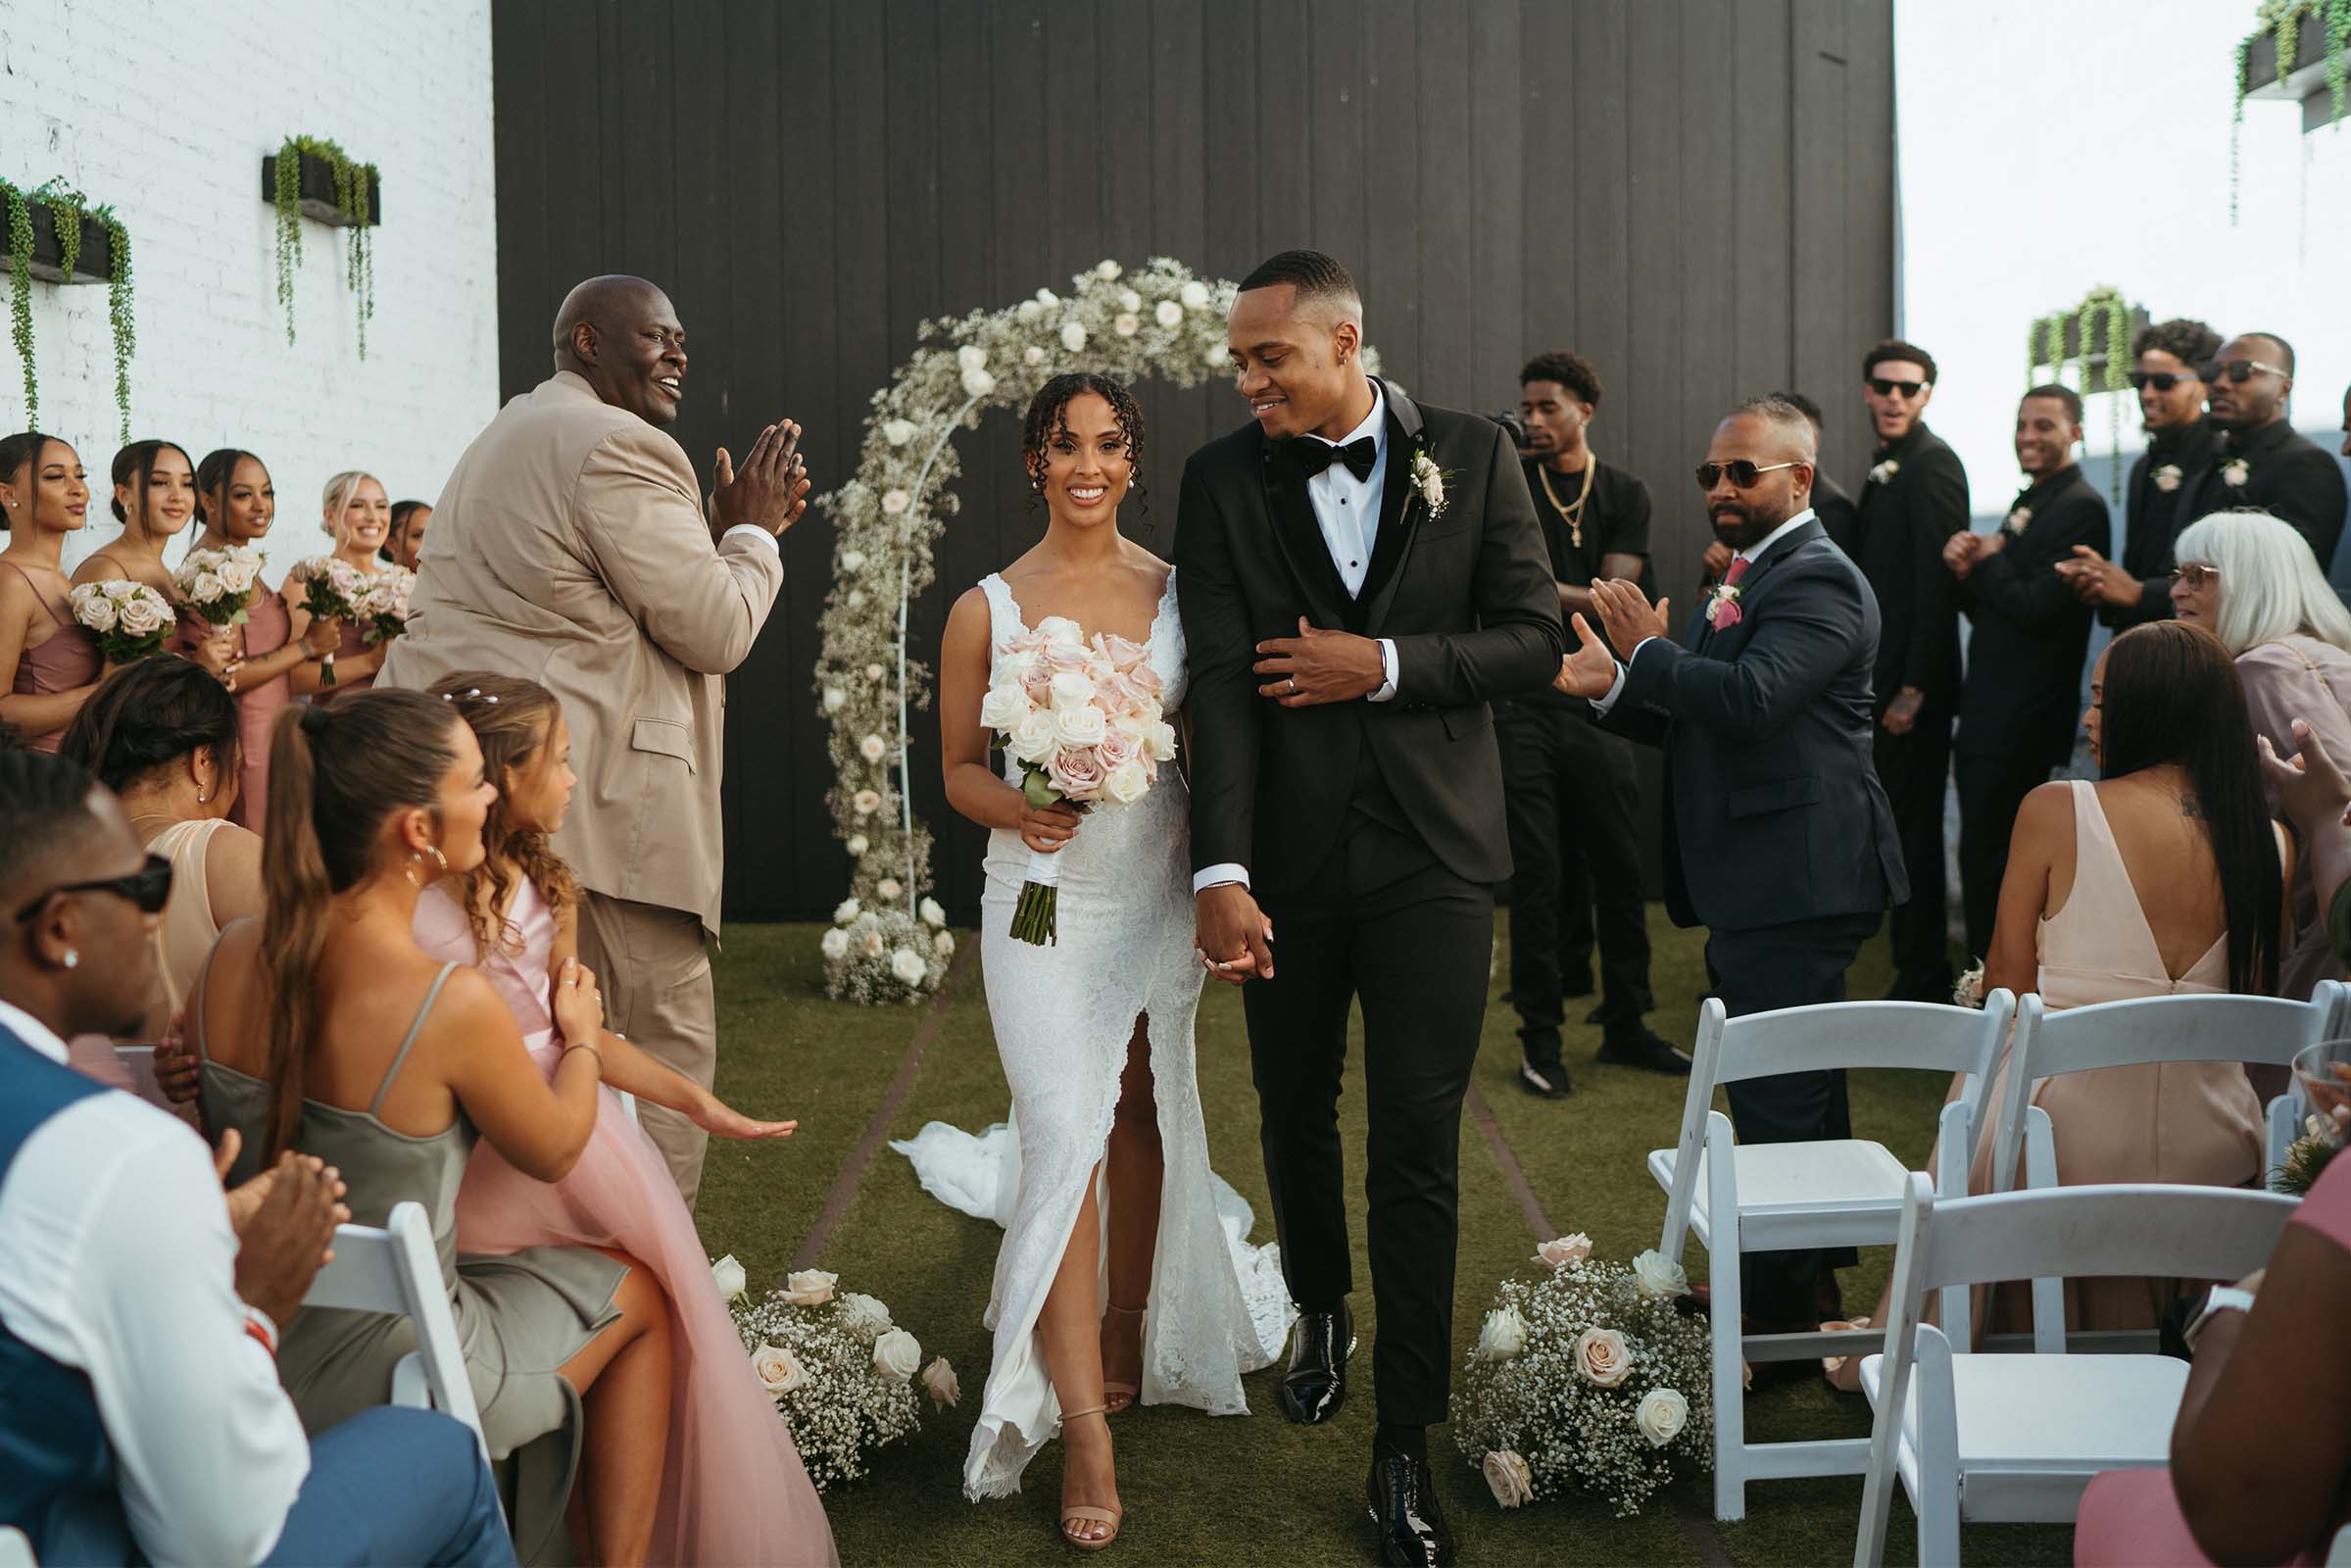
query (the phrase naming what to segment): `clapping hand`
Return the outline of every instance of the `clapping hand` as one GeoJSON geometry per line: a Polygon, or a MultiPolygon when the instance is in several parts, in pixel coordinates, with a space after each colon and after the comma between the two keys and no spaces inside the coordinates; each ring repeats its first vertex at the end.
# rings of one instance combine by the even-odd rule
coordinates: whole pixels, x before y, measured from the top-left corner
{"type": "Polygon", "coordinates": [[[1617,678],[1617,662],[1580,612],[1571,614],[1572,628],[1579,640],[1578,649],[1563,658],[1560,670],[1553,680],[1553,688],[1564,695],[1593,700],[1605,697],[1617,678]]]}
{"type": "Polygon", "coordinates": [[[2294,719],[2291,728],[2298,750],[2294,757],[2278,759],[2267,735],[2256,736],[2262,771],[2277,795],[2282,813],[2304,838],[2311,837],[2311,830],[2330,820],[2351,824],[2351,783],[2316,737],[2306,720],[2294,719]]]}
{"type": "MultiPolygon", "coordinates": [[[[315,1157],[287,1151],[273,1167],[227,1194],[227,1209],[238,1243],[234,1273],[237,1296],[281,1325],[292,1318],[319,1268],[332,1259],[335,1227],[350,1220],[350,1210],[342,1201],[347,1190],[337,1170],[315,1157]]],[[[215,1156],[216,1170],[224,1176],[242,1145],[234,1129],[225,1133],[215,1156]]]]}
{"type": "Polygon", "coordinates": [[[706,510],[714,532],[722,534],[733,526],[752,525],[779,537],[805,513],[810,483],[796,446],[803,431],[796,421],[788,419],[763,427],[738,473],[726,448],[719,448],[715,455],[713,488],[706,510]]]}
{"type": "Polygon", "coordinates": [[[2141,584],[2131,572],[2090,546],[2077,544],[2072,551],[2074,559],[2056,564],[2054,568],[2083,604],[2124,608],[2139,603],[2141,584]]]}
{"type": "Polygon", "coordinates": [[[1643,640],[1669,636],[1667,618],[1671,598],[1660,599],[1653,609],[1636,583],[1625,579],[1603,579],[1590,585],[1592,602],[1599,614],[1608,644],[1630,657],[1643,640]]]}
{"type": "MultiPolygon", "coordinates": [[[[195,1100],[199,1092],[200,1062],[184,1036],[182,1016],[174,1015],[163,1039],[154,1049],[151,1067],[159,1089],[171,1103],[186,1103],[195,1100]]],[[[235,1137],[232,1129],[225,1137],[235,1137]]]]}
{"type": "Polygon", "coordinates": [[[1942,563],[1955,578],[1964,581],[1986,551],[1985,536],[1963,529],[1950,535],[1942,550],[1942,563]]]}

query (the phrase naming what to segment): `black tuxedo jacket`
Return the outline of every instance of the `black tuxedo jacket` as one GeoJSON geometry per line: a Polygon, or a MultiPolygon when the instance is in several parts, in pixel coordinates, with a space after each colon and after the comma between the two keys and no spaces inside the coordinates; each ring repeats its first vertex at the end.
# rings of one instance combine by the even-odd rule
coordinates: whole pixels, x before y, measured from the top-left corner
{"type": "Polygon", "coordinates": [[[1873,671],[1880,632],[1880,610],[1867,579],[1815,520],[1795,529],[1761,556],[1740,581],[1740,621],[1714,632],[1702,608],[1690,618],[1680,645],[1659,637],[1639,648],[1603,725],[1664,749],[1667,795],[1665,870],[1668,907],[1677,924],[1734,931],[1883,909],[1910,895],[1895,825],[1873,762],[1873,671]]]}
{"type": "Polygon", "coordinates": [[[2116,630],[2172,616],[2169,575],[2174,566],[2173,544],[2180,532],[2203,514],[2193,509],[2214,461],[2218,435],[2207,419],[2201,416],[2180,431],[2156,433],[2131,468],[2127,484],[2126,537],[2119,563],[2142,585],[2136,605],[2099,608],[2096,618],[2116,630]],[[2168,490],[2156,477],[2171,469],[2168,490]]]}
{"type": "Polygon", "coordinates": [[[1301,885],[1338,844],[1365,746],[1396,805],[1437,858],[1461,879],[1490,885],[1511,872],[1491,700],[1546,688],[1559,669],[1564,646],[1551,568],[1517,456],[1501,427],[1478,416],[1417,404],[1387,382],[1388,445],[1381,518],[1360,599],[1347,596],[1313,514],[1303,477],[1253,422],[1196,451],[1183,470],[1175,553],[1190,671],[1192,854],[1194,868],[1240,862],[1259,889],[1301,885]],[[1394,699],[1287,709],[1258,694],[1257,642],[1296,636],[1301,614],[1313,624],[1396,642],[1398,691],[1394,699]],[[1425,450],[1443,474],[1445,505],[1435,513],[1411,480],[1414,456],[1425,450]]]}
{"type": "Polygon", "coordinates": [[[1901,440],[1876,453],[1872,464],[1894,461],[1897,469],[1888,480],[1864,483],[1847,553],[1861,568],[1883,612],[1884,625],[1872,675],[1878,713],[1882,714],[1904,686],[1917,687],[1925,695],[1927,715],[1948,714],[1956,697],[1958,662],[1956,613],[1950,596],[1951,578],[1940,558],[1948,536],[1970,525],[1967,478],[1957,455],[1921,421],[1901,440]]]}
{"type": "Polygon", "coordinates": [[[2110,554],[2111,522],[2106,501],[2074,465],[2023,492],[2015,505],[2031,512],[2027,523],[1998,553],[1982,558],[1955,593],[1972,625],[1955,751],[1962,754],[2045,758],[2052,768],[2070,758],[2077,724],[2082,666],[2093,615],[2053,568],[2080,544],[2110,554]]]}
{"type": "Polygon", "coordinates": [[[2323,573],[2330,570],[2345,520],[2346,483],[2336,457],[2296,432],[2282,416],[2253,432],[2227,435],[2217,447],[2186,517],[2190,522],[2214,512],[2239,508],[2260,508],[2291,525],[2309,542],[2323,573]],[[2229,477],[2235,462],[2242,462],[2242,483],[2231,483],[2229,477]]]}

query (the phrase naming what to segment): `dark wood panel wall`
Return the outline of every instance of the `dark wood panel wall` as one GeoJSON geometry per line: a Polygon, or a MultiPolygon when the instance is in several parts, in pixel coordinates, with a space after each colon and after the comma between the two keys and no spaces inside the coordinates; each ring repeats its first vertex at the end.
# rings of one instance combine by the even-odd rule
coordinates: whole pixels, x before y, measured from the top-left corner
{"type": "MultiPolygon", "coordinates": [[[[1739,396],[1795,385],[1831,410],[1826,466],[1856,486],[1866,451],[1856,360],[1893,321],[1894,179],[1891,0],[498,0],[493,8],[501,386],[511,397],[548,374],[552,313],[571,282],[598,271],[637,271],[667,286],[690,331],[688,397],[677,432],[707,482],[713,450],[785,414],[802,420],[819,488],[848,478],[868,398],[911,348],[921,318],[1013,302],[1102,260],[1172,255],[1205,274],[1238,277],[1272,250],[1310,244],[1340,255],[1356,273],[1387,371],[1427,400],[1483,411],[1516,402],[1516,369],[1534,350],[1570,346],[1593,361],[1606,384],[1594,444],[1653,488],[1657,579],[1687,610],[1706,528],[1688,473],[1719,414],[1739,396]]],[[[832,537],[814,511],[787,537],[785,597],[729,692],[729,911],[738,917],[803,917],[830,908],[847,877],[821,800],[827,762],[810,678],[832,537]]],[[[933,648],[953,594],[1033,543],[1043,519],[1025,507],[1012,419],[997,416],[963,441],[962,508],[940,549],[939,583],[913,615],[918,644],[933,648]]],[[[1147,386],[1149,543],[1171,547],[1174,481],[1186,452],[1246,416],[1228,385],[1187,392],[1147,386]]],[[[917,766],[917,806],[938,829],[941,896],[966,916],[977,904],[979,841],[945,808],[930,748],[917,766]]]]}

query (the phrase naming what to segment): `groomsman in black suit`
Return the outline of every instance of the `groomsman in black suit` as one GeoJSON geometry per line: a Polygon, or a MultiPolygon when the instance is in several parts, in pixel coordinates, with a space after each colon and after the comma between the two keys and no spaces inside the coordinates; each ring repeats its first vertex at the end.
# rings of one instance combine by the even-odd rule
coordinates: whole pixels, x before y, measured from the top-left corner
{"type": "Polygon", "coordinates": [[[1969,953],[1980,957],[1988,952],[2015,816],[2026,796],[2070,760],[2079,716],[2079,694],[2092,612],[2055,568],[2084,550],[2102,557],[2112,543],[2106,500],[2083,477],[2073,451],[2082,438],[2080,397],[2069,387],[2050,384],[2033,387],[2021,400],[2013,438],[2019,465],[2030,481],[1998,527],[1987,534],[1961,532],[1947,542],[1943,558],[1957,584],[1957,601],[1972,622],[1954,749],[1961,817],[1960,865],[1969,953]]]}
{"type": "Polygon", "coordinates": [[[1878,441],[1847,551],[1868,578],[1884,616],[1874,674],[1876,767],[1899,826],[1902,858],[1909,871],[1909,896],[1893,908],[1888,923],[1895,972],[1892,998],[1946,1003],[1950,998],[1943,822],[1958,668],[1956,618],[1941,550],[1970,523],[1967,478],[1959,458],[1922,420],[1937,376],[1933,355],[1902,340],[1886,340],[1865,355],[1862,395],[1878,441]]]}
{"type": "Polygon", "coordinates": [[[2218,433],[2205,415],[2205,389],[2197,368],[2210,361],[2220,346],[2219,334],[2199,319],[2176,318],[2142,328],[2132,343],[2134,366],[2129,377],[2137,395],[2149,445],[2131,466],[2128,482],[2126,538],[2119,562],[2086,545],[2077,547],[2073,564],[2060,565],[2060,574],[2104,624],[2116,630],[2171,616],[2172,545],[2180,531],[2201,514],[2191,510],[2213,462],[2218,433]]]}
{"type": "Polygon", "coordinates": [[[2232,508],[2259,508],[2289,523],[2308,540],[2323,571],[2330,570],[2346,515],[2346,482],[2333,457],[2293,430],[2288,414],[2296,359],[2289,343],[2273,333],[2248,333],[2230,339],[2201,370],[2214,424],[2223,432],[2222,444],[2198,493],[2189,519],[2232,508]]]}
{"type": "MultiPolygon", "coordinates": [[[[1722,584],[1675,641],[1661,601],[1653,610],[1632,583],[1599,582],[1592,592],[1610,645],[1630,651],[1621,665],[1577,615],[1571,624],[1582,642],[1560,667],[1559,690],[1591,701],[1599,723],[1665,751],[1667,905],[1677,926],[1706,925],[1708,980],[1733,1016],[1844,1000],[1844,972],[1888,906],[1908,893],[1893,817],[1872,763],[1873,691],[1880,619],[1876,599],[1854,562],[1831,543],[1808,502],[1817,451],[1812,425],[1792,404],[1766,397],[1744,404],[1719,426],[1697,473],[1715,534],[1735,552],[1722,584]]],[[[1727,1091],[1739,1139],[1751,1145],[1851,1137],[1843,1072],[1814,1071],[1733,1083],[1727,1091]]],[[[1851,1250],[1746,1253],[1739,1262],[1743,1306],[1754,1332],[1805,1330],[1841,1313],[1833,1268],[1854,1261],[1851,1250]]]]}
{"type": "MultiPolygon", "coordinates": [[[[1639,855],[1639,783],[1631,743],[1590,723],[1584,706],[1546,688],[1497,706],[1512,858],[1509,997],[1520,1019],[1521,1088],[1549,1099],[1572,1092],[1561,1050],[1566,998],[1591,993],[1595,935],[1602,1000],[1591,1017],[1604,1032],[1595,1059],[1666,1074],[1688,1074],[1690,1064],[1642,1022],[1650,1005],[1650,951],[1639,855]]],[[[1593,455],[1587,434],[1603,390],[1595,369],[1580,356],[1560,350],[1536,357],[1522,368],[1522,413],[1527,429],[1526,478],[1544,536],[1561,614],[1592,610],[1591,583],[1607,578],[1640,579],[1647,562],[1651,498],[1642,480],[1593,455]]]]}

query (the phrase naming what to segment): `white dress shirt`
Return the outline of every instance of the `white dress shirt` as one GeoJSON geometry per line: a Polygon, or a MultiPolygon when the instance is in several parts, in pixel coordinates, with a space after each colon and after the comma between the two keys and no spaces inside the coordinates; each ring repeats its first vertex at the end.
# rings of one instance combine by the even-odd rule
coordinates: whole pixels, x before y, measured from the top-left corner
{"type": "MultiPolygon", "coordinates": [[[[1787,534],[1814,519],[1815,514],[1811,508],[1806,508],[1781,524],[1754,545],[1735,552],[1735,559],[1753,563],[1787,534]]],[[[1610,689],[1602,698],[1590,699],[1594,711],[1605,716],[1622,692],[1629,662],[1638,658],[1641,649],[1656,638],[1652,636],[1642,639],[1634,649],[1626,662],[1618,663],[1615,678],[1610,689]]]]}
{"type": "MultiPolygon", "coordinates": [[[[88,1376],[117,1466],[121,1498],[133,1536],[148,1559],[158,1564],[254,1564],[273,1547],[310,1466],[309,1442],[269,1352],[244,1329],[247,1313],[232,1285],[236,1243],[207,1149],[184,1123],[124,1092],[105,1091],[77,1101],[43,1123],[21,1147],[0,1188],[0,1322],[32,1348],[88,1376]]],[[[0,1026],[61,1064],[67,1046],[28,1013],[0,1002],[0,1026]]]]}
{"type": "MultiPolygon", "coordinates": [[[[1307,480],[1307,494],[1330,558],[1350,600],[1359,597],[1368,573],[1380,524],[1389,445],[1384,387],[1372,379],[1373,403],[1369,416],[1334,445],[1344,446],[1367,437],[1374,442],[1375,460],[1369,477],[1359,479],[1344,462],[1335,462],[1307,480]]],[[[1396,696],[1397,653],[1394,639],[1378,639],[1383,668],[1383,684],[1366,697],[1369,702],[1389,702],[1396,696]]],[[[1227,862],[1207,867],[1195,874],[1195,893],[1225,883],[1249,884],[1248,869],[1239,863],[1227,862]]]]}
{"type": "Polygon", "coordinates": [[[740,523],[727,528],[721,536],[721,541],[739,534],[754,536],[765,543],[780,556],[780,541],[776,534],[755,524],[740,523]]]}

